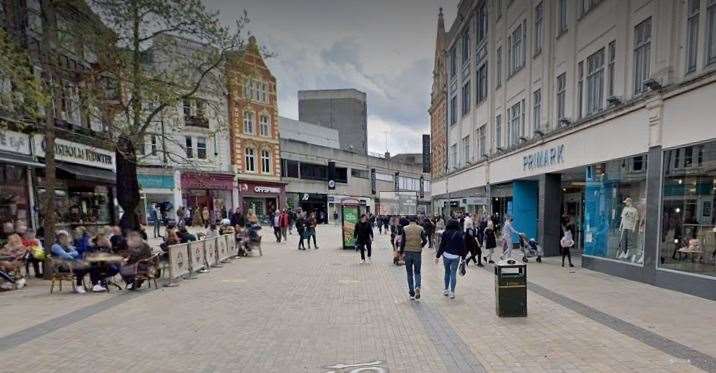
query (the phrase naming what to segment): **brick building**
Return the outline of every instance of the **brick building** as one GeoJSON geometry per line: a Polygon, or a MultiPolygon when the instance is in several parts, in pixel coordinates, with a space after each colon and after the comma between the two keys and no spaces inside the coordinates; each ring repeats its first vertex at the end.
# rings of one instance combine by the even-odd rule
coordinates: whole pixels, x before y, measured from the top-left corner
{"type": "Polygon", "coordinates": [[[429,107],[431,136],[431,174],[433,179],[439,178],[445,174],[447,164],[446,151],[446,143],[447,131],[446,127],[447,115],[446,111],[447,107],[447,101],[445,71],[444,65],[445,53],[445,32],[442,8],[440,8],[437,30],[435,56],[430,108],[429,107]]]}
{"type": "Polygon", "coordinates": [[[234,171],[237,176],[240,204],[244,211],[252,208],[261,219],[274,210],[285,207],[285,185],[280,180],[281,170],[276,80],[265,63],[255,39],[252,35],[246,48],[232,57],[227,65],[227,77],[229,92],[229,102],[228,106],[231,144],[231,157],[234,171]]]}

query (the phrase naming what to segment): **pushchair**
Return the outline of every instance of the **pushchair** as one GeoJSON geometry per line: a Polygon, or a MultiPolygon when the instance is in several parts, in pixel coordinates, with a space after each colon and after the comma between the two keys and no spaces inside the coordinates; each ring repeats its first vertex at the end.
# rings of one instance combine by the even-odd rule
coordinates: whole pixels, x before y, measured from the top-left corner
{"type": "Polygon", "coordinates": [[[544,253],[542,247],[533,239],[528,239],[526,235],[522,233],[519,233],[519,240],[520,248],[523,254],[523,262],[529,262],[528,258],[536,256],[536,262],[541,263],[541,259],[544,253]]]}

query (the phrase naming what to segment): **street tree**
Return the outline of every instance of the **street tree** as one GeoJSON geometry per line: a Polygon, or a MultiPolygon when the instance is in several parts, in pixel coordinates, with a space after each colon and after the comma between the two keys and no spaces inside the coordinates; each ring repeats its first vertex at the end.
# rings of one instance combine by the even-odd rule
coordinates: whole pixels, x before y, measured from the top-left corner
{"type": "Polygon", "coordinates": [[[136,210],[140,201],[140,191],[137,175],[137,168],[142,156],[138,150],[143,146],[147,135],[167,112],[182,106],[186,102],[210,91],[213,97],[225,97],[226,83],[223,79],[222,69],[230,52],[243,50],[244,42],[242,31],[248,20],[245,12],[232,26],[221,25],[217,12],[210,11],[200,0],[93,0],[92,5],[103,21],[114,32],[117,41],[112,47],[110,63],[106,69],[118,86],[118,100],[112,107],[112,114],[106,122],[108,132],[115,145],[117,164],[117,199],[124,212],[119,224],[124,230],[137,229],[140,223],[136,210]],[[186,44],[201,45],[201,48],[187,48],[186,44]]]}

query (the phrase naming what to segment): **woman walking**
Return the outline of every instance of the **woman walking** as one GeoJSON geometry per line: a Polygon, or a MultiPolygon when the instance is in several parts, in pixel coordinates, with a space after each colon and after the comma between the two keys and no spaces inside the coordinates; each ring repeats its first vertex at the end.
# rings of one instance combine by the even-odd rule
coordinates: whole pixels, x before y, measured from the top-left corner
{"type": "Polygon", "coordinates": [[[455,290],[457,278],[457,271],[460,259],[465,257],[466,253],[464,239],[464,235],[457,220],[453,219],[448,222],[445,230],[442,235],[440,246],[437,252],[435,259],[436,265],[442,256],[444,267],[444,286],[443,295],[448,296],[453,300],[455,297],[455,290]]]}
{"type": "Polygon", "coordinates": [[[475,262],[478,267],[483,267],[481,254],[482,256],[481,246],[476,236],[476,228],[468,228],[465,233],[464,237],[467,254],[471,255],[466,259],[465,264],[467,266],[471,260],[475,262]]]}
{"type": "Polygon", "coordinates": [[[371,223],[368,221],[368,217],[364,214],[362,214],[359,222],[355,224],[353,236],[354,236],[355,240],[356,249],[360,251],[361,259],[361,264],[366,263],[366,259],[365,252],[367,248],[367,260],[369,264],[371,261],[371,243],[373,239],[373,231],[371,223]]]}
{"type": "Polygon", "coordinates": [[[566,257],[568,259],[569,267],[574,267],[571,260],[571,249],[574,245],[573,234],[574,229],[573,225],[569,224],[568,218],[562,218],[562,223],[560,227],[560,252],[562,259],[562,267],[564,267],[566,257]]]}
{"type": "Polygon", "coordinates": [[[494,264],[492,257],[494,253],[496,246],[496,236],[494,230],[494,225],[492,221],[488,220],[485,228],[483,232],[484,241],[484,245],[487,253],[485,260],[490,264],[494,264]]]}

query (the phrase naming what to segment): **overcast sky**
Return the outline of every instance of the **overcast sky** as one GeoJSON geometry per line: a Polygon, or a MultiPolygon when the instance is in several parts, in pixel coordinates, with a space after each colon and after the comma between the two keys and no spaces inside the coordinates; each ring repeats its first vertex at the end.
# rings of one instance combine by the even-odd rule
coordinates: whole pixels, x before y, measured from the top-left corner
{"type": "Polygon", "coordinates": [[[383,153],[386,149],[386,131],[388,135],[388,149],[391,153],[420,152],[420,134],[429,133],[428,110],[438,9],[443,6],[448,28],[454,16],[458,0],[204,0],[209,7],[220,11],[223,22],[230,25],[246,9],[250,19],[248,30],[275,55],[267,61],[278,82],[280,116],[298,119],[297,91],[303,89],[355,88],[367,93],[368,107],[368,151],[383,153]]]}

